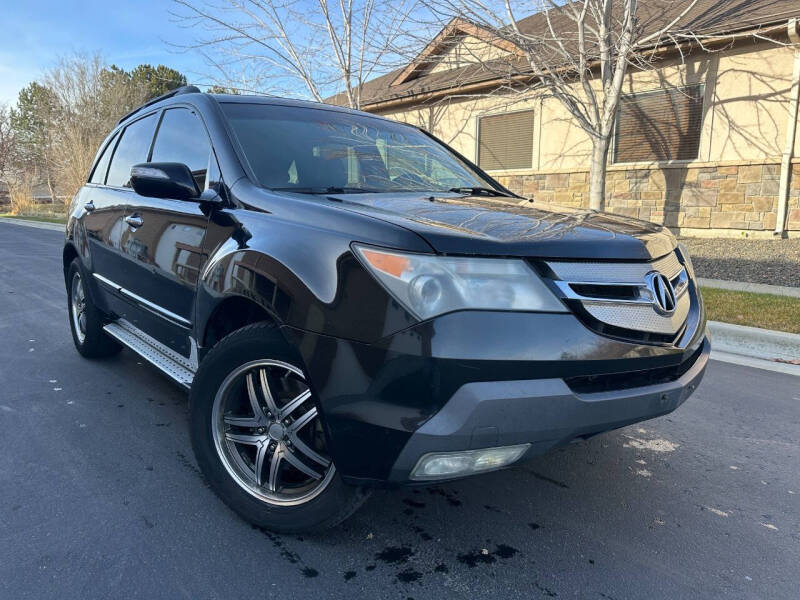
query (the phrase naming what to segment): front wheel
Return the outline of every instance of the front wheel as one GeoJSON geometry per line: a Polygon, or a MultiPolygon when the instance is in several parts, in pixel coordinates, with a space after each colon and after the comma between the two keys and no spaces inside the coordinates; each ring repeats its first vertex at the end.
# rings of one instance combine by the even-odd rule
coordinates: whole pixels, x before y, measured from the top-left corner
{"type": "Polygon", "coordinates": [[[199,466],[219,496],[242,517],[258,526],[281,532],[293,532],[334,526],[354,512],[367,496],[362,489],[347,486],[342,482],[328,453],[318,410],[305,375],[274,327],[264,322],[246,327],[227,336],[212,349],[202,362],[193,383],[190,397],[192,442],[199,466]]]}

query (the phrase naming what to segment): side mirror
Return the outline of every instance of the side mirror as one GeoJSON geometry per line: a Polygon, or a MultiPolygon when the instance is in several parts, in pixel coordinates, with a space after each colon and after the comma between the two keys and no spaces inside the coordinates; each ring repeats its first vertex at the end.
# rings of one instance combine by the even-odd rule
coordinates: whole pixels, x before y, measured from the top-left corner
{"type": "Polygon", "coordinates": [[[193,176],[188,166],[182,163],[170,163],[166,162],[158,163],[138,163],[131,168],[130,184],[134,191],[140,196],[181,200],[199,200],[201,193],[193,176]]]}

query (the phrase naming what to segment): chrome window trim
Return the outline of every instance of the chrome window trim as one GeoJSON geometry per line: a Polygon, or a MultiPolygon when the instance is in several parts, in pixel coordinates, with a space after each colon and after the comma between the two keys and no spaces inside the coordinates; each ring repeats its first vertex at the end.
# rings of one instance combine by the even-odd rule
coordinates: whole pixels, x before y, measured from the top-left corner
{"type": "Polygon", "coordinates": [[[112,288],[124,296],[140,304],[152,312],[185,328],[191,328],[192,324],[190,321],[144,298],[121,286],[115,282],[97,273],[93,273],[93,276],[102,283],[112,288]]]}

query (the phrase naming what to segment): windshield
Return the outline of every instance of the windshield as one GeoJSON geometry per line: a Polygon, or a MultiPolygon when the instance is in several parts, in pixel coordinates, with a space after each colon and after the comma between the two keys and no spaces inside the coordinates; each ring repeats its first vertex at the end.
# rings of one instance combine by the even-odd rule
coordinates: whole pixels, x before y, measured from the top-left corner
{"type": "Polygon", "coordinates": [[[495,188],[494,184],[479,174],[445,147],[413,127],[367,116],[320,109],[256,104],[223,103],[222,107],[260,184],[266,188],[311,193],[398,192],[403,191],[442,192],[457,188],[495,188]]]}

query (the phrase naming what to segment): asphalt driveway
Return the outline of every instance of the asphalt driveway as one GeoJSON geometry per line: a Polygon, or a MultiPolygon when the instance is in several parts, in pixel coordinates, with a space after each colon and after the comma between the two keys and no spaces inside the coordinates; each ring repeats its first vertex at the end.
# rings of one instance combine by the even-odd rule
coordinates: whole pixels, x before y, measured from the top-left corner
{"type": "Polygon", "coordinates": [[[339,528],[318,536],[278,536],[251,528],[225,507],[207,487],[188,446],[186,395],[129,351],[107,361],[87,362],[74,351],[68,328],[61,265],[61,233],[0,223],[0,599],[46,598],[400,598],[682,598],[800,598],[800,378],[713,361],[697,394],[672,415],[595,438],[509,470],[427,489],[376,492],[364,508],[339,528]]]}

